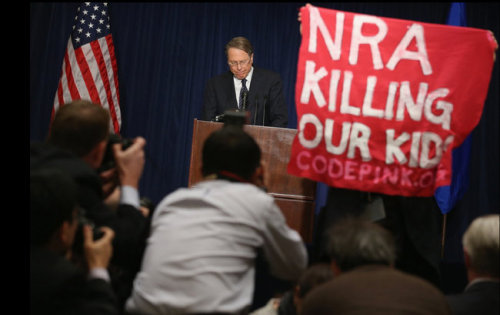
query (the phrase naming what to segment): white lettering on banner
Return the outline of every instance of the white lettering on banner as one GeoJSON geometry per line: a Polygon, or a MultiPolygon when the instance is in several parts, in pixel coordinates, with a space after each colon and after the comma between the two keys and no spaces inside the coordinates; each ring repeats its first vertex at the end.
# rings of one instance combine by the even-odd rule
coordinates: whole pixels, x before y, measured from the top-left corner
{"type": "Polygon", "coordinates": [[[366,116],[381,118],[384,116],[384,111],[380,109],[375,109],[371,107],[374,92],[376,83],[377,81],[377,77],[375,76],[368,76],[367,81],[366,91],[363,103],[363,115],[366,116]]]}
{"type": "Polygon", "coordinates": [[[359,149],[361,156],[363,161],[367,161],[371,160],[371,157],[368,145],[369,140],[371,131],[370,128],[363,124],[358,122],[353,122],[351,133],[348,152],[347,157],[351,159],[355,157],[355,148],[359,149]]]}
{"type": "Polygon", "coordinates": [[[385,119],[390,120],[393,118],[393,112],[394,102],[396,94],[399,84],[396,82],[390,82],[389,86],[387,99],[385,111],[385,119]]]}
{"type": "Polygon", "coordinates": [[[335,43],[333,42],[330,34],[317,8],[310,7],[310,15],[311,19],[310,28],[310,38],[308,50],[312,53],[316,53],[317,45],[317,30],[319,29],[323,37],[325,43],[331,56],[332,60],[340,60],[342,42],[344,19],[344,13],[338,12],[336,15],[335,43]]]}
{"type": "Polygon", "coordinates": [[[300,122],[299,131],[298,135],[300,142],[305,148],[312,149],[318,146],[322,139],[323,126],[318,118],[313,114],[304,114],[301,118],[300,122]],[[313,140],[309,140],[305,138],[304,131],[307,123],[315,125],[316,134],[313,140]]]}
{"type": "Polygon", "coordinates": [[[335,155],[341,155],[345,152],[347,145],[349,137],[351,126],[351,122],[343,122],[342,127],[341,137],[338,145],[334,145],[332,142],[333,131],[334,121],[331,119],[326,119],[325,126],[325,138],[326,150],[331,153],[335,155]]]}
{"type": "Polygon", "coordinates": [[[350,71],[345,71],[344,74],[344,81],[342,93],[340,112],[343,114],[348,114],[356,116],[360,116],[360,108],[353,106],[352,107],[349,103],[350,91],[352,83],[353,73],[350,71]]]}
{"type": "MultiPolygon", "coordinates": [[[[416,101],[414,101],[410,87],[410,82],[404,81],[400,83],[396,82],[390,82],[387,92],[385,109],[377,109],[372,107],[374,93],[376,92],[377,76],[368,76],[367,79],[363,103],[361,107],[350,104],[350,98],[352,82],[354,77],[353,72],[345,70],[344,73],[341,95],[340,113],[355,116],[383,118],[391,121],[394,117],[394,104],[398,90],[399,92],[399,97],[397,105],[395,121],[404,121],[405,112],[407,112],[410,118],[415,121],[421,121],[423,115],[432,124],[440,125],[444,130],[449,130],[451,122],[451,114],[453,110],[453,105],[452,103],[436,99],[446,97],[449,93],[449,89],[445,88],[440,88],[428,93],[428,84],[422,81],[419,85],[416,101]],[[439,115],[435,114],[434,111],[440,111],[439,115]]],[[[311,92],[320,108],[326,106],[326,100],[319,86],[319,81],[328,76],[328,72],[323,66],[316,71],[314,61],[306,61],[306,70],[304,84],[301,94],[300,102],[308,105],[311,92]]],[[[341,74],[340,70],[331,70],[329,98],[329,103],[328,110],[333,113],[336,109],[336,101],[341,74]]]]}
{"type": "MultiPolygon", "coordinates": [[[[344,122],[342,128],[341,140],[337,146],[333,145],[332,141],[334,121],[330,119],[326,119],[324,131],[325,143],[327,151],[333,154],[340,155],[344,153],[347,147],[347,158],[354,158],[357,148],[359,150],[363,161],[367,161],[371,160],[371,157],[368,145],[371,129],[362,123],[356,122],[352,123],[348,122],[344,122]]],[[[300,125],[298,137],[302,146],[309,149],[314,149],[319,145],[323,137],[323,126],[320,120],[313,114],[308,113],[302,116],[300,121],[300,125]],[[311,140],[306,139],[304,133],[307,124],[313,124],[315,131],[314,138],[311,140]]]]}
{"type": "Polygon", "coordinates": [[[333,113],[336,109],[336,102],[338,85],[340,78],[341,73],[340,70],[332,70],[331,73],[330,87],[329,100],[329,105],[328,110],[333,113]]]}
{"type": "MultiPolygon", "coordinates": [[[[343,122],[338,143],[333,144],[334,126],[334,120],[326,118],[324,128],[320,119],[311,113],[303,115],[300,120],[299,125],[300,126],[298,135],[299,141],[304,148],[311,149],[315,148],[320,144],[324,137],[326,151],[334,155],[341,155],[345,153],[347,148],[347,158],[352,159],[356,157],[356,150],[359,150],[362,161],[369,161],[372,159],[369,148],[369,142],[371,131],[369,127],[364,124],[357,122],[343,122]],[[308,134],[313,139],[307,139],[305,133],[308,123],[314,127],[314,134],[311,130],[308,134]]],[[[429,169],[435,167],[440,161],[443,153],[452,142],[454,137],[453,135],[448,136],[444,142],[438,134],[431,132],[413,132],[412,134],[405,132],[396,137],[395,129],[386,129],[386,139],[385,162],[388,166],[397,162],[401,165],[408,163],[408,166],[413,168],[417,166],[424,169],[429,169]],[[408,158],[400,147],[411,139],[411,147],[408,158]],[[431,152],[434,152],[434,156],[430,156],[431,152]]]]}
{"type": "Polygon", "coordinates": [[[414,60],[419,61],[421,66],[422,72],[425,75],[432,75],[432,68],[428,58],[424,36],[424,30],[422,26],[418,24],[413,24],[409,29],[394,51],[392,55],[387,64],[387,69],[393,70],[401,59],[414,60]],[[415,38],[418,51],[416,52],[406,50],[414,38],[415,38]]]}
{"type": "Polygon", "coordinates": [[[313,156],[311,152],[305,150],[298,153],[295,161],[299,169],[303,171],[313,171],[320,176],[326,174],[331,178],[337,180],[341,179],[345,180],[362,182],[366,185],[377,184],[389,184],[403,186],[407,187],[424,188],[432,186],[436,179],[444,177],[445,171],[439,170],[435,172],[429,170],[415,177],[413,170],[401,165],[399,166],[374,166],[368,163],[361,163],[354,161],[338,159],[334,157],[326,156],[320,154],[313,156]]]}
{"type": "Polygon", "coordinates": [[[443,153],[447,148],[449,144],[453,141],[453,136],[448,136],[444,142],[442,140],[440,136],[432,132],[413,132],[410,138],[410,133],[404,132],[395,139],[395,129],[388,129],[386,132],[386,158],[385,163],[389,165],[394,163],[394,156],[400,165],[405,165],[408,159],[400,148],[405,142],[412,138],[411,145],[409,167],[417,167],[428,169],[435,167],[440,161],[443,153]],[[433,147],[435,152],[434,156],[430,158],[431,147],[433,147]],[[421,147],[420,158],[418,160],[418,152],[421,147]]]}
{"type": "Polygon", "coordinates": [[[367,44],[370,46],[374,68],[375,70],[383,69],[383,64],[378,46],[378,45],[385,37],[387,33],[388,28],[385,22],[381,19],[373,16],[361,15],[355,15],[353,23],[353,27],[349,57],[349,63],[352,65],[356,65],[357,63],[359,51],[359,44],[367,44]],[[371,23],[377,26],[379,31],[376,35],[372,36],[366,36],[361,33],[362,28],[365,23],[371,23]]]}
{"type": "Polygon", "coordinates": [[[316,102],[319,107],[323,107],[326,103],[325,99],[322,93],[318,83],[318,82],[329,73],[322,67],[316,72],[314,72],[315,65],[315,61],[306,61],[306,70],[304,83],[301,95],[300,101],[305,104],[309,103],[310,95],[312,91],[315,98],[316,102]]]}
{"type": "Polygon", "coordinates": [[[494,61],[494,51],[499,48],[490,32],[478,29],[449,26],[306,6],[300,9],[302,18],[302,42],[298,55],[296,88],[297,132],[293,142],[287,170],[290,174],[307,178],[335,187],[395,195],[427,197],[432,196],[437,187],[450,184],[453,179],[453,148],[459,146],[478,123],[488,89],[494,61]]]}
{"type": "Polygon", "coordinates": [[[436,109],[442,110],[442,114],[439,116],[435,116],[432,112],[431,108],[433,103],[436,98],[440,97],[444,97],[448,95],[449,91],[447,88],[442,88],[429,93],[425,103],[425,115],[428,120],[433,123],[437,124],[441,124],[443,129],[448,130],[450,129],[451,119],[451,113],[453,110],[453,104],[445,101],[440,100],[436,104],[436,109]]]}
{"type": "Polygon", "coordinates": [[[410,157],[409,166],[412,167],[417,167],[418,165],[418,155],[420,146],[420,142],[422,133],[420,132],[413,132],[412,135],[412,140],[410,152],[410,157]]]}
{"type": "Polygon", "coordinates": [[[400,121],[404,120],[404,109],[406,108],[411,119],[415,121],[420,121],[422,116],[422,112],[424,104],[426,93],[427,95],[428,84],[424,83],[420,83],[416,104],[413,100],[410,89],[409,83],[410,82],[406,81],[401,83],[400,92],[400,96],[396,116],[396,120],[400,121]]]}
{"type": "Polygon", "coordinates": [[[394,163],[394,156],[400,164],[406,164],[407,160],[406,156],[400,148],[403,143],[410,139],[410,135],[404,131],[396,140],[394,137],[395,132],[392,128],[386,131],[386,158],[385,163],[389,165],[394,163]]]}
{"type": "MultiPolygon", "coordinates": [[[[369,44],[371,52],[373,65],[374,70],[380,70],[384,68],[379,46],[388,33],[388,27],[384,20],[375,16],[363,15],[355,15],[353,20],[349,56],[349,63],[356,66],[359,55],[359,46],[362,44],[369,44]],[[362,29],[365,24],[373,24],[378,28],[378,32],[374,35],[368,36],[362,34],[362,29]]],[[[393,70],[401,60],[419,61],[423,75],[428,75],[432,74],[432,68],[428,56],[425,42],[424,29],[422,25],[416,23],[410,26],[407,31],[394,50],[386,65],[386,69],[393,70]],[[414,38],[416,42],[417,51],[407,50],[414,38]]],[[[318,31],[320,31],[331,58],[334,61],[340,60],[345,16],[343,12],[336,12],[335,37],[335,41],[333,41],[329,31],[317,8],[309,7],[310,16],[309,39],[308,51],[311,53],[317,53],[318,31]]]]}

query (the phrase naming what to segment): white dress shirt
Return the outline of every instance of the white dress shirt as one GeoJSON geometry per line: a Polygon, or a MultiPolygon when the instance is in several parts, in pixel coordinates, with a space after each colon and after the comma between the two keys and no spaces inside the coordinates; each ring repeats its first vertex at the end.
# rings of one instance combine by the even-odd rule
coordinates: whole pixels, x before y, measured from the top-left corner
{"type": "Polygon", "coordinates": [[[255,269],[254,264],[258,249],[262,248],[271,270],[275,276],[292,281],[297,279],[307,266],[307,251],[299,234],[287,226],[284,216],[274,202],[273,198],[252,184],[230,182],[223,180],[211,180],[200,183],[192,188],[181,188],[164,198],[155,210],[152,220],[151,232],[143,258],[142,267],[135,280],[132,293],[126,304],[127,311],[131,313],[150,314],[169,314],[203,312],[221,312],[234,313],[252,304],[255,269]]]}
{"type": "Polygon", "coordinates": [[[140,208],[140,202],[139,193],[137,189],[131,186],[121,186],[120,203],[121,204],[126,204],[131,205],[138,209],[140,208]]]}

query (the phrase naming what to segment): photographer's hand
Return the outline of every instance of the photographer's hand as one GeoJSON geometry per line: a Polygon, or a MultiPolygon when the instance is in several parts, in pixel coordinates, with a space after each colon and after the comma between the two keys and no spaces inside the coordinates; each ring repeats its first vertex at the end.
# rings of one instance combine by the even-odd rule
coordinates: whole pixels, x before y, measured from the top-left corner
{"type": "Polygon", "coordinates": [[[113,252],[112,241],[114,237],[114,231],[108,227],[101,227],[100,229],[104,234],[100,239],[93,241],[93,233],[92,228],[88,225],[83,226],[84,238],[84,250],[89,270],[96,268],[107,268],[111,259],[113,252]]]}
{"type": "Polygon", "coordinates": [[[99,176],[102,182],[102,186],[104,199],[106,199],[114,192],[118,185],[118,178],[116,168],[111,168],[111,169],[104,171],[99,174],[99,176]]]}
{"type": "Polygon", "coordinates": [[[263,160],[260,165],[256,170],[252,178],[252,182],[257,186],[265,190],[267,189],[269,182],[269,174],[268,170],[267,165],[263,160]]]}
{"type": "MultiPolygon", "coordinates": [[[[299,8],[298,17],[297,19],[300,24],[299,25],[299,31],[301,35],[302,33],[302,18],[301,13],[299,8]]],[[[305,7],[308,7],[312,5],[310,3],[306,3],[305,7]]]]}
{"type": "Polygon", "coordinates": [[[144,147],[146,143],[145,139],[141,137],[136,137],[132,145],[124,151],[122,149],[121,144],[114,144],[113,149],[119,178],[121,186],[130,186],[137,189],[139,185],[139,181],[143,171],[145,162],[145,158],[144,147]]]}

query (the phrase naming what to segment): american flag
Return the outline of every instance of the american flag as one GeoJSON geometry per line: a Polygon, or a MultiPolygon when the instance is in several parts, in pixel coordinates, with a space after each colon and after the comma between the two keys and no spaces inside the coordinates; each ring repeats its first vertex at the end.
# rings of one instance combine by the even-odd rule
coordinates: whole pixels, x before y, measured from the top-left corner
{"type": "Polygon", "coordinates": [[[108,3],[84,2],[78,8],[71,34],[68,41],[63,61],[61,74],[54,102],[51,121],[59,107],[74,100],[85,99],[101,105],[109,111],[111,118],[111,129],[118,135],[121,125],[121,111],[120,113],[117,67],[112,36],[110,29],[110,18],[108,12],[108,3]]]}

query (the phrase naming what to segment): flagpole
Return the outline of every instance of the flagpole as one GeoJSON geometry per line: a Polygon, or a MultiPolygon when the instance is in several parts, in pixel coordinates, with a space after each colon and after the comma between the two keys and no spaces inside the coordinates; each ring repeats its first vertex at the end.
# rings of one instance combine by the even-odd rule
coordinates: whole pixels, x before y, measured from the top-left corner
{"type": "Polygon", "coordinates": [[[444,257],[444,250],[445,242],[446,226],[447,214],[444,214],[443,217],[442,231],[441,248],[441,259],[445,258],[444,257]]]}

